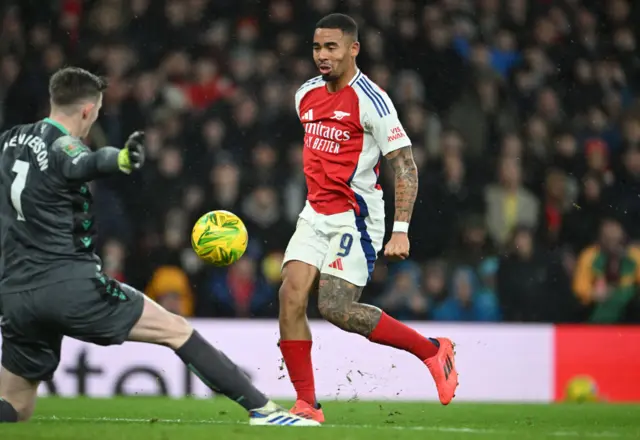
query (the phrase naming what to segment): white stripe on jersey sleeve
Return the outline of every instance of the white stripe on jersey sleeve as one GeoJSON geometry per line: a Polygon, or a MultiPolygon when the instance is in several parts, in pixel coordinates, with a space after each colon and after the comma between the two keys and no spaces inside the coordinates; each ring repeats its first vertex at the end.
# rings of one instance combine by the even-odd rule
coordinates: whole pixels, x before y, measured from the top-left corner
{"type": "Polygon", "coordinates": [[[305,95],[310,91],[314,89],[319,87],[324,86],[325,82],[322,80],[322,76],[317,76],[303,83],[301,87],[296,91],[295,96],[295,108],[299,118],[300,118],[300,104],[305,95]]]}
{"type": "Polygon", "coordinates": [[[358,95],[361,112],[361,121],[365,131],[372,134],[381,152],[385,156],[391,152],[411,145],[411,142],[406,133],[398,117],[397,112],[392,102],[387,93],[378,86],[365,75],[359,74],[352,86],[358,95]]]}

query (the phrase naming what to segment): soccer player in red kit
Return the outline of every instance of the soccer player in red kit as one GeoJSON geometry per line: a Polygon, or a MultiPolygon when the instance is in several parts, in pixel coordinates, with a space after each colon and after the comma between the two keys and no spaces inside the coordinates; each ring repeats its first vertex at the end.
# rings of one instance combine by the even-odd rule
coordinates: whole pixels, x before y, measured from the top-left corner
{"type": "Polygon", "coordinates": [[[306,315],[309,293],[317,288],[319,311],[326,320],[348,332],[360,334],[373,342],[407,351],[426,364],[435,382],[441,403],[447,405],[452,400],[458,383],[452,342],[445,338],[427,338],[373,306],[358,303],[361,293],[369,279],[384,236],[384,204],[378,178],[380,161],[383,155],[395,170],[395,218],[392,235],[383,252],[389,260],[405,260],[409,255],[408,229],[418,188],[418,177],[409,140],[388,95],[358,69],[355,60],[360,48],[356,22],[346,14],[330,14],[316,24],[313,43],[314,60],[321,75],[304,83],[295,94],[296,110],[305,130],[303,160],[308,192],[307,201],[285,253],[283,265],[283,283],[280,290],[280,348],[292,382],[297,392],[297,401],[292,412],[322,422],[325,415],[316,399],[311,355],[312,339],[306,315]]]}

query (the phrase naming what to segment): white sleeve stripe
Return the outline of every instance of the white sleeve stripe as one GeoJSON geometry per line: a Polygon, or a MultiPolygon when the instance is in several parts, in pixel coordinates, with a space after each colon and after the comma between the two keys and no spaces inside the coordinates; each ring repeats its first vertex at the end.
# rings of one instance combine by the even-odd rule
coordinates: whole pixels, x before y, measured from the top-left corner
{"type": "Polygon", "coordinates": [[[385,101],[381,94],[372,88],[370,84],[367,83],[365,76],[356,82],[356,83],[372,102],[379,116],[383,117],[391,113],[385,101]]]}
{"type": "Polygon", "coordinates": [[[349,86],[352,86],[361,78],[362,74],[362,73],[359,69],[358,71],[354,78],[350,81],[349,86]]]}
{"type": "Polygon", "coordinates": [[[378,86],[369,78],[365,74],[364,79],[364,83],[370,90],[374,95],[378,97],[387,113],[390,114],[391,112],[387,103],[388,99],[388,96],[384,94],[378,86]]]}

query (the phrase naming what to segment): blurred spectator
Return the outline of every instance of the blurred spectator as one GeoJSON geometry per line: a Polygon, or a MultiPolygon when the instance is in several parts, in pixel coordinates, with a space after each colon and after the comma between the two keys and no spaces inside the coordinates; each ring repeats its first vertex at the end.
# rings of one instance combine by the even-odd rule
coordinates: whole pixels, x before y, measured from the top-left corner
{"type": "Polygon", "coordinates": [[[485,195],[486,199],[487,227],[492,240],[500,247],[504,246],[517,225],[524,225],[533,229],[538,225],[539,203],[533,194],[523,187],[521,181],[521,168],[518,158],[503,158],[499,164],[499,183],[488,187],[485,195]]]}
{"type": "Polygon", "coordinates": [[[252,231],[254,240],[259,241],[264,248],[268,250],[274,250],[279,248],[288,238],[289,229],[286,224],[282,220],[282,210],[278,199],[278,195],[274,188],[266,186],[260,186],[246,197],[241,210],[245,222],[252,231]]]}
{"type": "Polygon", "coordinates": [[[420,273],[418,265],[412,262],[405,262],[395,265],[395,269],[391,283],[378,302],[381,307],[390,311],[393,315],[399,319],[409,320],[414,319],[426,319],[429,306],[428,300],[422,294],[420,287],[420,273]]]}
{"type": "Polygon", "coordinates": [[[452,244],[459,227],[458,222],[460,214],[479,210],[482,206],[482,199],[476,188],[470,184],[465,164],[461,156],[451,154],[442,158],[442,172],[425,178],[419,193],[421,201],[420,211],[416,214],[415,221],[430,226],[416,232],[413,238],[421,244],[421,248],[416,251],[416,257],[430,257],[443,254],[447,248],[452,244]]]}
{"type": "Polygon", "coordinates": [[[615,180],[612,167],[611,156],[606,145],[602,140],[596,139],[590,139],[585,142],[586,167],[588,172],[598,175],[601,180],[605,185],[609,186],[613,184],[615,180]]]}
{"type": "Polygon", "coordinates": [[[126,261],[125,262],[126,252],[124,245],[119,241],[111,239],[104,246],[102,250],[103,258],[102,256],[103,270],[106,275],[121,282],[127,282],[124,272],[126,261]]]}
{"type": "Polygon", "coordinates": [[[548,314],[548,298],[551,293],[548,289],[549,265],[546,253],[536,248],[533,231],[527,226],[518,226],[513,232],[507,255],[500,258],[497,276],[497,292],[503,316],[505,321],[538,322],[547,320],[548,314]]]}
{"type": "Polygon", "coordinates": [[[427,306],[430,312],[436,307],[440,305],[449,295],[449,287],[447,284],[447,267],[445,262],[441,260],[431,260],[425,264],[422,283],[423,289],[423,294],[427,301],[427,306]]]}
{"type": "MultiPolygon", "coordinates": [[[[181,270],[193,292],[194,316],[275,316],[274,294],[279,284],[279,262],[304,204],[306,188],[302,167],[303,131],[294,109],[293,94],[303,82],[316,75],[310,45],[314,23],[324,15],[338,10],[353,15],[361,25],[359,67],[390,94],[409,136],[420,173],[420,186],[411,227],[412,276],[379,260],[364,296],[393,303],[401,317],[429,319],[440,306],[450,319],[479,319],[477,298],[498,297],[504,319],[574,321],[594,313],[601,322],[607,300],[580,307],[570,288],[575,256],[596,240],[600,222],[609,215],[618,219],[631,240],[640,240],[640,51],[637,28],[638,6],[627,0],[600,2],[581,0],[560,1],[380,1],[372,2],[327,0],[254,2],[249,0],[11,1],[0,4],[0,129],[35,120],[48,114],[47,77],[62,65],[79,65],[106,76],[111,85],[104,97],[103,111],[86,142],[92,146],[121,145],[131,131],[145,129],[148,162],[142,172],[92,183],[105,271],[138,287],[155,284],[158,268],[171,267],[181,270]],[[211,209],[227,209],[241,216],[249,229],[251,250],[243,263],[223,271],[203,264],[189,248],[189,234],[194,220],[211,209]]],[[[393,174],[383,167],[379,181],[385,190],[387,230],[393,221],[393,174]]],[[[178,296],[164,298],[175,309],[178,296]]],[[[624,321],[638,317],[625,309],[624,321]]]]}
{"type": "Polygon", "coordinates": [[[502,134],[516,130],[517,126],[516,113],[508,95],[497,78],[490,74],[486,73],[474,80],[469,88],[457,103],[452,106],[449,118],[449,124],[462,133],[468,148],[466,153],[473,157],[478,157],[495,151],[498,141],[502,134]]]}
{"type": "Polygon", "coordinates": [[[567,210],[574,205],[574,197],[572,193],[576,193],[571,180],[567,178],[566,174],[562,171],[552,168],[547,173],[544,186],[544,193],[542,201],[542,210],[543,218],[540,222],[540,230],[543,243],[550,247],[555,247],[559,244],[564,215],[567,210]]]}
{"type": "Polygon", "coordinates": [[[603,200],[603,190],[601,179],[595,174],[587,174],[583,179],[581,191],[576,203],[572,206],[562,219],[561,234],[560,241],[569,244],[576,253],[580,251],[596,240],[600,222],[607,210],[603,200]]]}
{"type": "Polygon", "coordinates": [[[193,316],[194,310],[194,303],[192,290],[187,275],[180,268],[172,266],[159,266],[153,274],[149,284],[144,293],[171,312],[187,317],[193,316]]]}
{"type": "Polygon", "coordinates": [[[295,224],[299,214],[304,207],[306,196],[306,183],[303,171],[302,152],[302,146],[294,145],[288,151],[290,169],[292,170],[285,181],[283,194],[284,198],[284,211],[285,219],[291,224],[295,224]]]}
{"type": "Polygon", "coordinates": [[[458,34],[454,41],[454,45],[460,56],[465,59],[469,59],[473,52],[483,51],[482,55],[476,55],[476,57],[481,56],[488,59],[482,63],[487,64],[502,76],[507,76],[513,67],[521,61],[521,56],[517,49],[514,35],[508,29],[501,29],[496,32],[493,47],[489,48],[479,43],[474,47],[471,47],[468,38],[473,31],[472,29],[468,29],[469,25],[468,21],[459,21],[457,28],[459,29],[458,34]]]}
{"type": "Polygon", "coordinates": [[[489,237],[485,221],[479,214],[470,214],[464,221],[459,236],[459,241],[455,245],[451,247],[448,256],[449,261],[454,265],[468,265],[478,270],[479,266],[483,263],[485,259],[490,258],[495,255],[495,249],[489,237]]]}
{"type": "Polygon", "coordinates": [[[550,154],[550,162],[557,168],[561,169],[569,176],[576,178],[583,175],[585,166],[584,159],[578,147],[578,142],[571,130],[561,129],[556,135],[553,141],[554,147],[550,154]]]}
{"type": "Polygon", "coordinates": [[[284,253],[280,252],[272,252],[265,256],[262,262],[261,270],[264,275],[265,279],[270,285],[275,286],[281,281],[281,268],[284,257],[284,253]]]}
{"type": "Polygon", "coordinates": [[[581,303],[587,308],[588,321],[595,323],[605,323],[636,322],[638,318],[636,304],[640,282],[640,248],[629,244],[623,228],[619,222],[610,218],[603,221],[598,242],[584,250],[579,257],[573,284],[574,290],[581,303]]]}
{"type": "Polygon", "coordinates": [[[211,169],[210,176],[210,180],[213,187],[211,191],[211,198],[208,202],[207,205],[234,212],[239,212],[240,206],[239,206],[241,195],[241,188],[240,184],[241,172],[237,166],[232,162],[228,161],[220,161],[211,169]]]}
{"type": "Polygon", "coordinates": [[[640,148],[640,115],[634,114],[630,114],[623,122],[623,145],[625,150],[628,150],[632,148],[640,148]]]}
{"type": "Polygon", "coordinates": [[[456,269],[452,277],[452,285],[449,297],[433,309],[432,316],[434,320],[443,321],[497,321],[499,316],[499,309],[497,298],[491,293],[482,289],[478,280],[472,268],[466,267],[461,267],[456,269]]]}
{"type": "MultiPolygon", "coordinates": [[[[492,296],[497,308],[499,306],[497,303],[497,276],[499,265],[499,259],[496,257],[489,257],[480,263],[476,270],[479,277],[479,292],[487,297],[492,296]]],[[[499,310],[497,310],[496,315],[494,316],[499,316],[499,310]]]]}
{"type": "Polygon", "coordinates": [[[640,148],[636,148],[630,147],[623,153],[622,162],[622,168],[619,179],[611,190],[610,200],[613,208],[617,213],[622,222],[623,226],[631,238],[635,240],[640,239],[640,148]]]}
{"type": "Polygon", "coordinates": [[[218,316],[234,317],[264,316],[268,310],[267,306],[275,300],[275,289],[265,280],[264,276],[260,274],[256,259],[247,254],[236,263],[225,270],[220,270],[213,274],[205,301],[212,309],[208,311],[218,316]]]}

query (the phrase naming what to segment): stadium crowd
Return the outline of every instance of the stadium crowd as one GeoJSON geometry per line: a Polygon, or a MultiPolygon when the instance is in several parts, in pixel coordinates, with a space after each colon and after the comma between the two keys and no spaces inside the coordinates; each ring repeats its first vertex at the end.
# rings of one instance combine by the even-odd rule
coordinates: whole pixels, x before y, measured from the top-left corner
{"type": "MultiPolygon", "coordinates": [[[[359,67],[391,95],[412,142],[422,181],[411,227],[412,259],[393,266],[379,260],[364,298],[402,319],[541,322],[640,322],[640,249],[633,245],[640,237],[640,101],[639,4],[626,0],[304,0],[4,0],[0,28],[0,128],[44,118],[48,112],[47,83],[50,74],[63,65],[79,65],[109,78],[102,114],[87,143],[120,146],[133,130],[146,130],[149,164],[138,174],[94,182],[102,255],[107,273],[144,290],[171,309],[187,316],[273,317],[277,312],[280,260],[306,196],[301,163],[303,133],[293,106],[293,93],[306,80],[316,75],[310,45],[315,22],[329,12],[349,12],[361,24],[359,67]],[[252,237],[246,256],[226,270],[204,266],[190,250],[190,227],[203,212],[223,208],[241,215],[252,237]]],[[[388,221],[393,220],[393,180],[382,169],[388,221]]]]}

